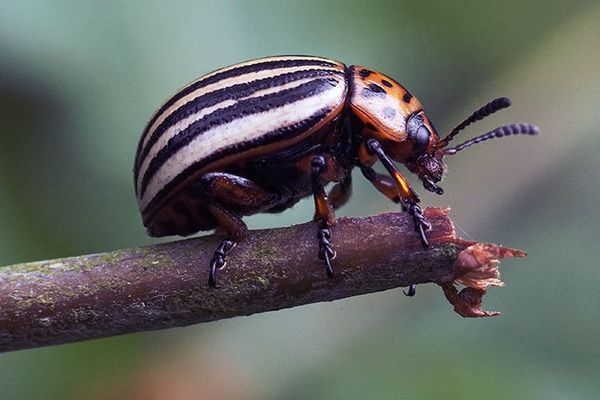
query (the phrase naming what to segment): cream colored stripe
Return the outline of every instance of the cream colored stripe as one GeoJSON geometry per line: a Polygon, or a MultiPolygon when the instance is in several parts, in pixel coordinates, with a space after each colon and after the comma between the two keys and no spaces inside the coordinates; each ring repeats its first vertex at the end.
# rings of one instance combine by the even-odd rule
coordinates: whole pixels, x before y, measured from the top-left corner
{"type": "Polygon", "coordinates": [[[301,80],[290,82],[284,85],[277,86],[259,91],[238,100],[227,100],[210,107],[206,108],[179,121],[167,129],[154,144],[142,162],[139,170],[138,179],[138,194],[141,190],[141,184],[144,175],[151,161],[164,146],[166,146],[169,140],[184,130],[192,124],[206,116],[220,109],[228,107],[233,105],[240,101],[292,88],[299,86],[315,79],[314,77],[310,77],[301,80]]]}
{"type": "Polygon", "coordinates": [[[298,123],[314,114],[316,111],[325,107],[335,108],[342,102],[345,91],[345,84],[338,84],[330,89],[317,95],[261,113],[253,114],[213,128],[198,136],[187,145],[169,158],[159,169],[150,181],[143,196],[139,201],[142,211],[160,190],[191,164],[203,159],[213,153],[237,143],[252,141],[271,131],[298,123]]]}
{"type": "Polygon", "coordinates": [[[272,57],[268,57],[251,60],[221,68],[202,76],[186,85],[186,87],[190,85],[208,78],[219,73],[225,72],[236,68],[251,65],[267,62],[276,61],[289,61],[306,60],[323,61],[321,62],[338,63],[343,69],[343,64],[331,59],[319,57],[311,56],[274,56],[272,57]]]}
{"type": "Polygon", "coordinates": [[[257,80],[298,71],[323,70],[339,71],[339,68],[335,67],[307,66],[298,66],[296,67],[291,67],[271,69],[267,69],[221,80],[198,89],[181,98],[162,113],[155,121],[149,129],[144,139],[142,149],[146,146],[149,139],[158,126],[171,114],[187,103],[201,96],[217,90],[226,88],[237,84],[248,83],[257,80]]]}

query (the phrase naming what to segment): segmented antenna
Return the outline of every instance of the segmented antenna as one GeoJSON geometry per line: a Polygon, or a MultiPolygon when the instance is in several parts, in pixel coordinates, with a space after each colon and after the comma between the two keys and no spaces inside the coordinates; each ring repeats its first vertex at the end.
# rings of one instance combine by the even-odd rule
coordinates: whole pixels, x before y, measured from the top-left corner
{"type": "Polygon", "coordinates": [[[445,149],[443,154],[452,155],[470,146],[490,139],[499,138],[506,136],[519,134],[536,135],[539,133],[539,128],[534,125],[523,123],[518,124],[513,124],[499,127],[489,132],[471,139],[452,148],[445,149]]]}
{"type": "Polygon", "coordinates": [[[457,126],[444,138],[438,143],[438,148],[442,148],[446,147],[451,140],[462,130],[472,123],[482,119],[502,109],[509,107],[511,104],[511,100],[506,97],[501,97],[493,100],[473,113],[466,119],[457,126]]]}

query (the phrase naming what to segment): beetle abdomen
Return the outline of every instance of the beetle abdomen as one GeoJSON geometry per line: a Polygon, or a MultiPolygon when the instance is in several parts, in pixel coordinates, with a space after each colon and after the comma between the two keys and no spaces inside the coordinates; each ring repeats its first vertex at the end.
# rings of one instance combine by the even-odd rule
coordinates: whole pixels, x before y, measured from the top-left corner
{"type": "Polygon", "coordinates": [[[337,116],[343,106],[347,90],[343,64],[324,58],[297,56],[283,56],[255,60],[218,70],[202,77],[181,90],[157,111],[144,131],[138,147],[134,170],[137,199],[147,227],[151,219],[167,202],[192,183],[204,172],[224,167],[229,163],[278,151],[301,141],[337,116]]]}

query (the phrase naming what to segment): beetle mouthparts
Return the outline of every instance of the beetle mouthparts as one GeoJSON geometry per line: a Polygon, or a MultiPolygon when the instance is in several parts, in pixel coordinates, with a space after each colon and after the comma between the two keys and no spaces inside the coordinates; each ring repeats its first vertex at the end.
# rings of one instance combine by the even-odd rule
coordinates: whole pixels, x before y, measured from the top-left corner
{"type": "Polygon", "coordinates": [[[430,177],[424,177],[422,179],[423,181],[423,185],[426,190],[433,192],[441,196],[444,192],[443,188],[439,187],[430,177]]]}

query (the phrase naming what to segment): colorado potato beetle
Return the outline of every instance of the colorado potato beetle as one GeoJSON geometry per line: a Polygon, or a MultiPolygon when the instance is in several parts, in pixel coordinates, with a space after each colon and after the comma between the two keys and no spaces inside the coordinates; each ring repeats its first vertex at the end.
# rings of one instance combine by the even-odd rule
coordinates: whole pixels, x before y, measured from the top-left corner
{"type": "Polygon", "coordinates": [[[144,224],[150,236],[189,235],[200,231],[218,228],[227,235],[215,252],[210,264],[209,285],[215,286],[217,271],[225,265],[226,254],[248,231],[241,217],[262,212],[277,213],[287,209],[308,195],[314,195],[319,259],[323,260],[327,276],[333,276],[332,260],[337,256],[332,244],[332,226],[335,221],[334,211],[351,197],[351,170],[357,166],[376,189],[410,213],[422,245],[428,247],[427,231],[430,227],[419,205],[419,197],[393,162],[401,163],[421,180],[425,189],[441,195],[443,191],[439,185],[446,168],[442,158],[484,140],[519,134],[538,134],[537,126],[522,123],[503,126],[448,149],[449,142],[468,125],[510,105],[509,98],[497,98],[473,113],[442,139],[425,113],[419,100],[392,78],[364,67],[355,65],[348,66],[333,59],[309,56],[276,56],[244,62],[217,70],[201,77],[179,91],[162,105],[147,124],[137,147],[134,170],[135,192],[144,224]],[[372,168],[377,160],[382,163],[389,175],[378,173],[372,168]],[[328,194],[324,187],[330,182],[337,183],[328,194]]]}

